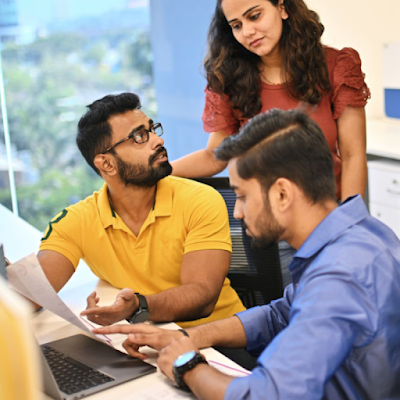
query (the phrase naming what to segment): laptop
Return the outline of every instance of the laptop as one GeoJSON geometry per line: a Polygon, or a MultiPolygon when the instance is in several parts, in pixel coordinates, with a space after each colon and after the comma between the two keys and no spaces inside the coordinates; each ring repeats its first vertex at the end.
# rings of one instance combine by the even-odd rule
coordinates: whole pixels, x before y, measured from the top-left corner
{"type": "MultiPolygon", "coordinates": [[[[41,345],[41,353],[43,376],[43,388],[46,394],[57,400],[66,400],[79,399],[120,384],[139,377],[155,372],[157,368],[138,359],[133,358],[101,342],[82,334],[78,334],[73,336],[41,345]]],[[[6,264],[2,245],[0,243],[0,275],[7,281],[6,264]]]]}
{"type": "Polygon", "coordinates": [[[79,399],[142,376],[155,372],[157,368],[142,361],[131,357],[103,343],[82,334],[78,334],[73,336],[41,345],[44,387],[45,393],[56,400],[66,400],[79,399]]]}

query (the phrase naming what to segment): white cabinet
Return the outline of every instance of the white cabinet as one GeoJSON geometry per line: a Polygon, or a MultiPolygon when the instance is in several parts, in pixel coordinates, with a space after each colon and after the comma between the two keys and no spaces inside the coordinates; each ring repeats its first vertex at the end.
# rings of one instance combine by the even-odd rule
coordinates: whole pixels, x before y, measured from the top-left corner
{"type": "Polygon", "coordinates": [[[379,219],[388,226],[400,237],[400,162],[386,160],[372,161],[368,162],[368,184],[369,206],[371,215],[379,219]]]}

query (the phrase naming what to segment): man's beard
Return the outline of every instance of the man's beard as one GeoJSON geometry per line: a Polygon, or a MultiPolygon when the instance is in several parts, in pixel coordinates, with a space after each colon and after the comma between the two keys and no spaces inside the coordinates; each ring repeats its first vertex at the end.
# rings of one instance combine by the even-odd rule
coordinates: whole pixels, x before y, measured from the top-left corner
{"type": "MultiPolygon", "coordinates": [[[[257,231],[260,232],[258,235],[254,235],[251,231],[252,236],[250,236],[252,240],[252,247],[259,250],[270,246],[277,243],[284,231],[284,229],[278,222],[275,218],[272,212],[268,199],[264,199],[264,209],[262,215],[257,219],[256,228],[257,231]]],[[[242,219],[242,225],[244,229],[249,229],[245,223],[242,219]]]]}
{"type": "Polygon", "coordinates": [[[125,163],[116,155],[118,170],[120,178],[126,186],[133,186],[145,188],[149,188],[155,186],[158,181],[171,174],[172,168],[168,160],[154,167],[154,163],[159,155],[164,152],[167,156],[166,148],[162,147],[157,150],[151,157],[150,155],[148,166],[131,164],[132,163],[125,163]]]}

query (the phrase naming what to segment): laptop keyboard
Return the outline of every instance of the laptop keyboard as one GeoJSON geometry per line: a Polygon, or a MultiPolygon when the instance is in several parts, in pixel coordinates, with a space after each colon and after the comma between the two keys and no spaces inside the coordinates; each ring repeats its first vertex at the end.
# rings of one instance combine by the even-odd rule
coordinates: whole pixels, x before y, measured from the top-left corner
{"type": "Polygon", "coordinates": [[[114,379],[69,357],[62,353],[48,346],[44,345],[41,347],[48,364],[61,391],[67,394],[73,394],[114,380],[114,379]]]}

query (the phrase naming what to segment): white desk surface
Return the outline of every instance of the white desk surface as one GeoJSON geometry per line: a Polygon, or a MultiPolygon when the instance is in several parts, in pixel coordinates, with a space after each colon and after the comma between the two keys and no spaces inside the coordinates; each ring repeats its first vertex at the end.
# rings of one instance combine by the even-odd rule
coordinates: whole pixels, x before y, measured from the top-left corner
{"type": "MultiPolygon", "coordinates": [[[[108,305],[114,302],[118,290],[94,276],[86,265],[81,265],[70,281],[60,292],[60,296],[63,300],[73,311],[79,312],[86,308],[86,297],[95,289],[100,297],[100,304],[108,305]]],[[[35,335],[40,344],[59,339],[79,333],[83,333],[81,330],[54,314],[46,310],[43,310],[34,315],[32,323],[35,335]]],[[[157,372],[128,382],[112,388],[87,397],[89,400],[115,400],[124,399],[136,392],[144,390],[168,379],[159,371],[157,372]]],[[[202,352],[208,360],[216,361],[236,370],[243,370],[243,368],[212,348],[202,349],[202,352]]],[[[124,351],[121,345],[126,335],[112,335],[113,345],[119,350],[124,351]]],[[[157,352],[149,348],[144,348],[144,350],[149,356],[148,362],[156,366],[157,352]]],[[[177,324],[171,323],[162,326],[173,330],[178,328],[177,324]]],[[[177,389],[177,398],[180,398],[181,391],[177,389]]],[[[43,399],[50,400],[52,399],[44,394],[43,399]]]]}
{"type": "Polygon", "coordinates": [[[400,120],[390,119],[384,119],[380,120],[367,120],[367,154],[391,159],[400,160],[400,120]]]}

